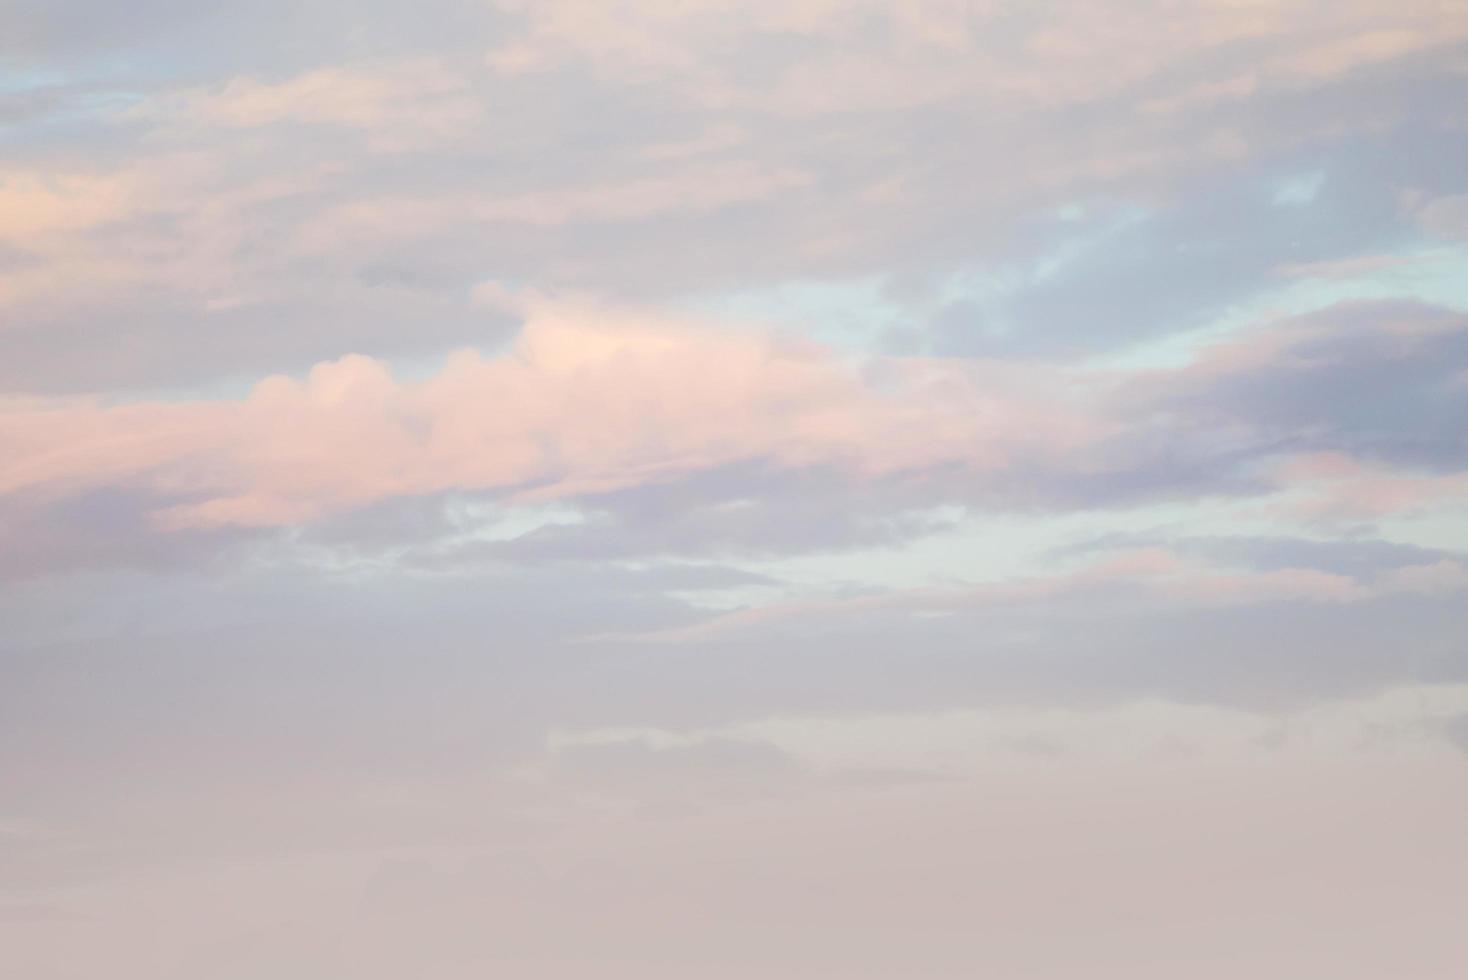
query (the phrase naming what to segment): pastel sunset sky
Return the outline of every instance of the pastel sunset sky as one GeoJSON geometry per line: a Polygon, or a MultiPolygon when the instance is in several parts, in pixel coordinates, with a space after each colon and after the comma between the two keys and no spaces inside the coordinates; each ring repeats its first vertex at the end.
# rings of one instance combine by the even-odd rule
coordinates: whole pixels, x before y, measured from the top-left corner
{"type": "Polygon", "coordinates": [[[1408,0],[0,0],[0,979],[75,980],[1462,980],[1468,968],[1468,1],[1408,0]]]}

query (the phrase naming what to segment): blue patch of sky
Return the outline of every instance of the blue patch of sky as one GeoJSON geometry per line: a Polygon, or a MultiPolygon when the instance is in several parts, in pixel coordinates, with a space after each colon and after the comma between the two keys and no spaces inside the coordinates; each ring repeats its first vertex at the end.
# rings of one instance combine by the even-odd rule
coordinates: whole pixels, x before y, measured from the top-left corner
{"type": "Polygon", "coordinates": [[[1468,313],[1468,247],[1413,247],[1371,257],[1384,260],[1379,268],[1368,268],[1347,275],[1311,274],[1307,267],[1302,273],[1231,305],[1205,323],[1193,329],[1151,339],[1096,360],[1092,363],[1104,369],[1159,368],[1186,364],[1203,348],[1242,330],[1253,328],[1272,320],[1303,315],[1349,301],[1396,299],[1414,300],[1468,313]]]}
{"type": "Polygon", "coordinates": [[[884,276],[845,280],[795,280],[771,286],[695,296],[679,305],[688,313],[764,328],[795,331],[836,348],[860,351],[872,350],[887,331],[911,317],[913,310],[892,298],[886,289],[884,276]]]}
{"type": "Polygon", "coordinates": [[[686,311],[763,327],[794,330],[835,348],[867,353],[886,346],[892,332],[920,328],[943,308],[959,302],[983,305],[998,319],[1005,299],[1059,278],[1067,269],[1150,217],[1146,208],[1112,205],[1104,211],[1076,202],[1046,212],[1038,220],[1047,227],[1064,229],[1067,235],[1036,256],[1025,260],[970,268],[946,277],[935,290],[899,297],[889,287],[887,277],[878,275],[844,280],[794,280],[774,285],[695,296],[681,304],[686,311]]]}
{"type": "MultiPolygon", "coordinates": [[[[799,331],[831,346],[859,353],[882,349],[893,331],[929,331],[935,318],[958,304],[996,335],[1014,327],[1008,303],[1032,289],[1064,289],[1067,275],[1153,221],[1153,213],[1140,208],[1114,208],[1098,218],[1096,207],[1073,203],[1044,214],[1044,222],[1073,231],[1030,259],[968,268],[947,277],[936,290],[898,297],[880,276],[834,281],[794,281],[774,286],[696,297],[685,305],[689,310],[764,326],[799,331]]],[[[1184,363],[1202,346],[1270,319],[1300,315],[1352,300],[1410,299],[1468,312],[1468,247],[1429,246],[1414,234],[1374,253],[1349,253],[1316,263],[1279,261],[1242,285],[1241,295],[1172,330],[1119,341],[1113,348],[1092,351],[1092,362],[1105,367],[1159,367],[1184,363]]],[[[1324,173],[1314,172],[1274,181],[1265,188],[1271,207],[1308,208],[1325,187],[1324,173]]]]}

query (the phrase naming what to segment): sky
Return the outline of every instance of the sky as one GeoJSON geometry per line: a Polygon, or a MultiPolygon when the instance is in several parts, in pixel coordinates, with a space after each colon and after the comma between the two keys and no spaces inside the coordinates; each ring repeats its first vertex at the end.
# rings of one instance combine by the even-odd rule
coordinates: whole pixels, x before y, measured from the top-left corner
{"type": "Polygon", "coordinates": [[[1468,960],[1468,206],[1468,4],[1460,0],[267,0],[0,0],[0,975],[28,980],[1107,980],[1458,980],[1468,960]]]}

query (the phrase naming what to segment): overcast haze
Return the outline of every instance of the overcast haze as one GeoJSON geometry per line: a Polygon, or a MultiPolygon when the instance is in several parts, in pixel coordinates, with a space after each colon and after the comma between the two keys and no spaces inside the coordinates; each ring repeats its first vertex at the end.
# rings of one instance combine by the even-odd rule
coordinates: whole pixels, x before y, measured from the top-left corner
{"type": "Polygon", "coordinates": [[[1468,5],[1460,0],[359,0],[0,0],[0,976],[22,980],[1240,980],[1460,980],[1468,964],[1468,5]]]}

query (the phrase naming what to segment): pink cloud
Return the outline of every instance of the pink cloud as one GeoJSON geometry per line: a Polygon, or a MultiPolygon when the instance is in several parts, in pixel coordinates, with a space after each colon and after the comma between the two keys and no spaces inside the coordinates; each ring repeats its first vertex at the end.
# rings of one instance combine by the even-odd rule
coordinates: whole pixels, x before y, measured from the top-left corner
{"type": "Polygon", "coordinates": [[[128,115],[162,122],[165,126],[182,127],[198,125],[237,128],[255,128],[282,123],[321,124],[365,131],[373,148],[392,151],[419,148],[448,140],[483,121],[483,108],[470,91],[468,79],[455,74],[432,58],[410,58],[352,67],[325,66],[274,82],[252,77],[237,77],[214,89],[186,89],[129,110],[128,115]]]}
{"type": "Polygon", "coordinates": [[[137,181],[131,174],[42,174],[31,171],[0,172],[0,213],[5,216],[0,225],[0,241],[33,244],[37,236],[82,231],[125,214],[137,192],[137,181]]]}
{"type": "Polygon", "coordinates": [[[463,489],[531,496],[561,496],[633,486],[751,460],[786,468],[838,467],[861,479],[944,465],[991,473],[1038,454],[1060,453],[1093,443],[1106,430],[1073,404],[1035,393],[1053,389],[1010,366],[890,358],[852,365],[814,344],[780,342],[753,331],[525,297],[526,325],[515,348],[497,357],[461,350],[426,382],[398,382],[384,363],[359,354],[316,365],[304,379],[264,378],[244,400],[103,405],[96,402],[16,403],[0,413],[0,490],[57,496],[118,482],[194,499],[157,515],[165,526],[276,525],[298,522],[390,497],[463,489]]]}
{"type": "Polygon", "coordinates": [[[548,228],[579,224],[609,224],[640,221],[671,214],[686,215],[713,213],[729,207],[763,201],[812,185],[813,175],[791,167],[767,168],[742,160],[619,181],[565,186],[507,194],[491,193],[399,195],[366,198],[323,210],[303,223],[293,234],[294,247],[306,253],[331,252],[348,243],[389,240],[397,242],[432,236],[465,225],[523,225],[548,228]]]}
{"type": "Polygon", "coordinates": [[[1290,515],[1315,520],[1372,520],[1399,513],[1423,510],[1468,499],[1468,473],[1405,473],[1370,464],[1339,453],[1317,453],[1293,457],[1280,464],[1275,471],[1281,487],[1297,492],[1301,498],[1282,506],[1290,515]]]}

